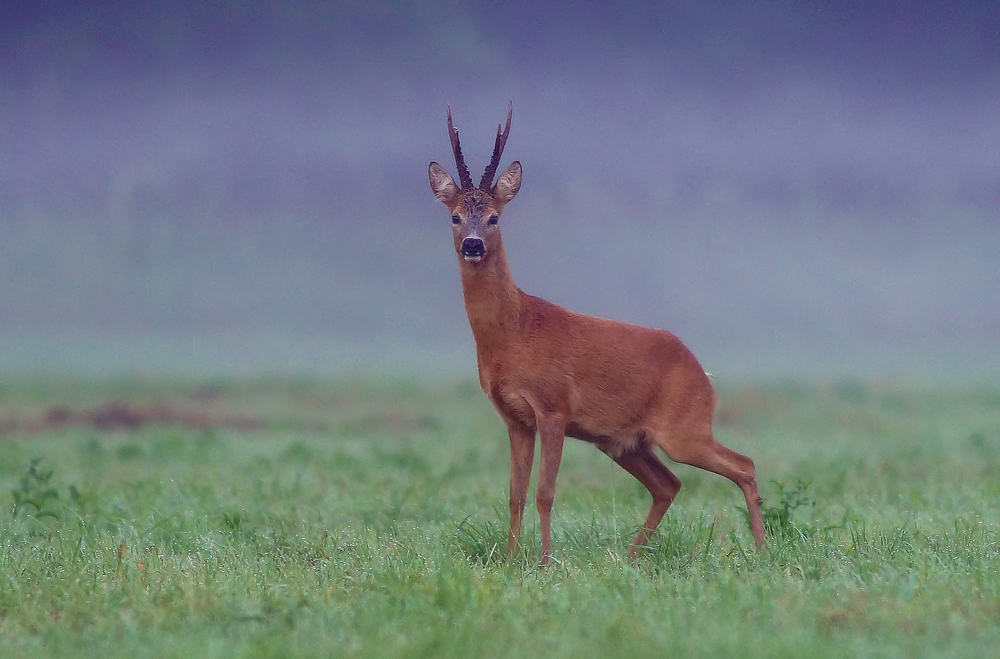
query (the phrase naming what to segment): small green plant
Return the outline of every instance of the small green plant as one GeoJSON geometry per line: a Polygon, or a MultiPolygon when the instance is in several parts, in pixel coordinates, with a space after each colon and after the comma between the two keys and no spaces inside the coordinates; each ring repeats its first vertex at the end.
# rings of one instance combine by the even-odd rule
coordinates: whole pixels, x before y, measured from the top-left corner
{"type": "Polygon", "coordinates": [[[59,519],[59,514],[48,507],[50,502],[59,498],[59,490],[50,484],[53,474],[52,469],[46,469],[41,466],[41,459],[35,458],[24,465],[24,472],[20,478],[18,486],[11,490],[14,499],[13,514],[16,518],[19,512],[30,506],[34,510],[31,514],[37,518],[49,517],[59,519]]]}
{"type": "Polygon", "coordinates": [[[762,506],[763,519],[766,528],[772,533],[782,534],[794,530],[802,531],[809,530],[796,527],[792,521],[793,514],[798,508],[815,506],[815,501],[808,496],[807,490],[812,482],[796,478],[793,486],[787,487],[784,481],[771,480],[779,492],[779,502],[773,506],[766,505],[762,506]]]}
{"type": "Polygon", "coordinates": [[[233,533],[237,533],[241,530],[243,525],[242,514],[239,512],[222,512],[223,520],[227,528],[233,533]]]}
{"type": "Polygon", "coordinates": [[[455,539],[459,548],[468,559],[484,565],[490,565],[504,562],[507,558],[506,533],[502,520],[501,512],[495,508],[498,521],[471,521],[471,516],[455,523],[455,539]]]}

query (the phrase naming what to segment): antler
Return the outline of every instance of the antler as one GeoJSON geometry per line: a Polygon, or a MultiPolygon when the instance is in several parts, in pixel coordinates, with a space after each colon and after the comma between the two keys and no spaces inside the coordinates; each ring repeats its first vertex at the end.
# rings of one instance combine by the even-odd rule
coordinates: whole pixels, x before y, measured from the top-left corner
{"type": "MultiPolygon", "coordinates": [[[[480,181],[479,188],[488,191],[492,188],[493,180],[510,131],[512,115],[512,101],[509,107],[506,123],[506,127],[502,130],[499,124],[493,153],[490,164],[486,169],[480,181]]],[[[457,144],[457,130],[455,139],[457,144]]]]}
{"type": "Polygon", "coordinates": [[[447,117],[449,134],[455,158],[462,189],[472,188],[473,186],[469,171],[464,161],[459,139],[459,132],[453,125],[450,104],[446,104],[447,112],[447,117]]]}

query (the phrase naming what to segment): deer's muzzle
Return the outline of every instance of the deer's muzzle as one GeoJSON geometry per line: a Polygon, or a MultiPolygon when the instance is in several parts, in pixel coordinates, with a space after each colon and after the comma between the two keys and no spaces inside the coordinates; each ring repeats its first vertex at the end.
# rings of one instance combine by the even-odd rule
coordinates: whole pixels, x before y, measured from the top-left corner
{"type": "Polygon", "coordinates": [[[461,252],[466,261],[471,261],[475,262],[480,260],[485,253],[485,245],[482,239],[478,237],[468,237],[463,240],[461,248],[461,252]]]}

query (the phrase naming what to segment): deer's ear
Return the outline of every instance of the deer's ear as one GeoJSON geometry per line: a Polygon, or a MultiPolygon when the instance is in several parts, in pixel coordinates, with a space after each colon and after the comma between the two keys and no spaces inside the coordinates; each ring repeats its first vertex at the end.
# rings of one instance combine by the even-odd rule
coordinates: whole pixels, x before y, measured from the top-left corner
{"type": "Polygon", "coordinates": [[[429,166],[429,179],[431,188],[436,198],[446,205],[450,205],[454,198],[457,192],[457,188],[453,179],[447,171],[436,162],[431,162],[429,166]]]}
{"type": "Polygon", "coordinates": [[[520,189],[522,172],[520,163],[515,161],[510,164],[498,178],[494,188],[494,196],[497,201],[504,205],[513,199],[520,189]]]}

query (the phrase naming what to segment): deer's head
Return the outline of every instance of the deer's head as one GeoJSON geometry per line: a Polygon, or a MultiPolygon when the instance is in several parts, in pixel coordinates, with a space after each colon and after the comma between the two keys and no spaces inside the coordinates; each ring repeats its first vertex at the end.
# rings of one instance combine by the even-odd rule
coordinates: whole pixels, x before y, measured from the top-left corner
{"type": "Polygon", "coordinates": [[[455,249],[466,262],[480,262],[496,249],[500,241],[499,218],[506,204],[512,200],[519,190],[521,182],[521,167],[518,161],[513,162],[501,173],[494,185],[493,181],[510,129],[512,110],[512,104],[508,112],[505,129],[498,125],[497,135],[491,161],[484,173],[478,187],[474,187],[464,160],[459,140],[459,131],[453,126],[450,105],[447,109],[448,128],[461,184],[460,189],[445,169],[435,162],[429,164],[430,187],[436,196],[451,212],[455,249]]]}

